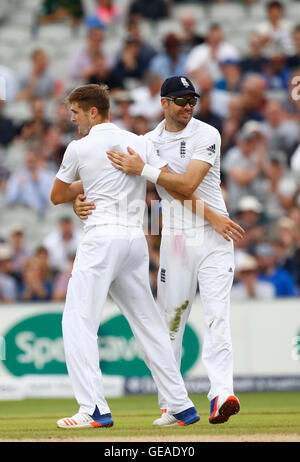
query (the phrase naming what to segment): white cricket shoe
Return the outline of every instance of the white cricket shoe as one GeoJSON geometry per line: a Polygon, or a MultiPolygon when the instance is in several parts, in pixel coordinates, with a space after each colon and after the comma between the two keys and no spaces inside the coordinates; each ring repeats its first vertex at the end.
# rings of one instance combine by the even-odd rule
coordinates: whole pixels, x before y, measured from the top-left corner
{"type": "Polygon", "coordinates": [[[179,424],[177,419],[171,414],[166,413],[168,412],[163,412],[160,418],[157,419],[153,421],[152,425],[155,426],[172,426],[177,425],[179,424]]]}
{"type": "Polygon", "coordinates": [[[110,414],[102,415],[102,419],[94,420],[89,414],[85,413],[78,413],[70,417],[66,417],[57,421],[57,428],[73,429],[76,428],[89,428],[106,427],[110,427],[114,424],[110,414]]]}

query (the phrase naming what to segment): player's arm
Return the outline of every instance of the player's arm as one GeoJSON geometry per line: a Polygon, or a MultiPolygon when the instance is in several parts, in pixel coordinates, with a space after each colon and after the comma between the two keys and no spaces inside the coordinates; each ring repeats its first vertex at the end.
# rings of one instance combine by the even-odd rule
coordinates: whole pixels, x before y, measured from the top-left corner
{"type": "Polygon", "coordinates": [[[64,203],[73,201],[78,194],[84,194],[84,191],[82,181],[78,180],[79,175],[78,172],[78,158],[76,148],[76,141],[72,141],[68,146],[66,150],[59,170],[56,175],[52,188],[50,198],[53,204],[56,205],[64,203]]]}
{"type": "MultiPolygon", "coordinates": [[[[200,160],[194,160],[192,159],[185,174],[177,174],[166,171],[157,172],[156,183],[166,188],[166,189],[181,193],[186,197],[190,197],[197,188],[210,169],[211,165],[207,162],[200,160]]],[[[128,174],[145,176],[152,171],[154,175],[155,169],[147,164],[145,164],[139,155],[128,146],[128,151],[130,155],[125,154],[118,151],[108,151],[108,156],[114,167],[128,174]]],[[[151,181],[150,177],[146,178],[151,181]]]]}
{"type": "Polygon", "coordinates": [[[57,178],[55,178],[52,189],[50,198],[53,204],[56,205],[64,203],[73,201],[80,194],[84,194],[83,186],[81,181],[76,181],[72,183],[68,183],[64,182],[57,178]]]}
{"type": "MultiPolygon", "coordinates": [[[[245,230],[236,223],[226,216],[220,215],[214,212],[196,193],[192,193],[189,197],[184,196],[184,195],[174,191],[166,189],[169,194],[173,197],[181,202],[181,204],[190,210],[195,214],[200,216],[209,222],[216,232],[220,234],[228,241],[230,241],[230,238],[236,241],[243,238],[245,234],[245,230]]],[[[169,173],[167,167],[163,167],[161,170],[165,173],[169,173]]]]}

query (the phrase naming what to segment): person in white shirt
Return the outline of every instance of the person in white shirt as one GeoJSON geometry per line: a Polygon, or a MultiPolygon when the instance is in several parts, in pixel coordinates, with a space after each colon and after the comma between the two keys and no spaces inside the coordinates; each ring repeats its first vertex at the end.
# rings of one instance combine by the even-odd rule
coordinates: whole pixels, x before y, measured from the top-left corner
{"type": "Polygon", "coordinates": [[[275,293],[274,286],[270,282],[264,281],[260,281],[258,278],[258,264],[256,258],[253,256],[244,252],[239,252],[236,258],[236,282],[233,286],[231,292],[231,300],[237,301],[248,300],[270,300],[275,298],[275,293]]]}
{"type": "Polygon", "coordinates": [[[74,228],[73,223],[71,217],[66,216],[59,219],[58,227],[48,234],[44,239],[43,244],[49,252],[50,265],[57,271],[62,271],[66,266],[68,262],[69,255],[75,253],[78,246],[82,237],[82,231],[74,228]]]}
{"type": "Polygon", "coordinates": [[[54,205],[74,200],[78,193],[84,192],[89,200],[95,203],[96,209],[86,222],[84,228],[85,234],[78,248],[70,281],[68,287],[62,324],[66,363],[76,399],[80,406],[79,412],[70,418],[60,419],[57,423],[58,428],[99,427],[111,427],[113,423],[109,407],[104,395],[97,340],[97,335],[104,306],[108,293],[126,317],[141,349],[144,359],[151,371],[155,382],[167,404],[168,411],[182,426],[196,423],[200,418],[187,393],[173,353],[169,336],[160,311],[152,296],[149,280],[149,254],[142,226],[144,211],[146,187],[146,178],[126,175],[113,167],[105,152],[114,148],[124,150],[130,144],[140,152],[144,161],[159,169],[167,163],[158,157],[153,145],[146,139],[120,129],[109,121],[109,93],[106,85],[85,85],[74,90],[68,97],[72,113],[72,121],[78,125],[80,133],[86,136],[69,144],[52,188],[51,199],[54,205]]]}
{"type": "Polygon", "coordinates": [[[205,69],[213,79],[215,83],[222,78],[222,72],[220,68],[220,63],[227,60],[239,60],[239,53],[234,46],[224,40],[223,32],[221,28],[218,24],[212,24],[207,35],[205,43],[195,46],[190,52],[187,57],[185,65],[185,72],[192,77],[200,69],[205,69]]]}
{"type": "MultiPolygon", "coordinates": [[[[230,297],[234,271],[233,234],[230,230],[221,235],[206,221],[194,224],[193,217],[184,214],[181,206],[175,209],[173,215],[169,213],[171,197],[168,191],[175,191],[188,197],[195,192],[211,210],[221,216],[228,216],[220,186],[220,154],[221,138],[219,132],[213,127],[192,117],[197,98],[197,94],[192,83],[187,77],[177,76],[165,80],[161,89],[161,100],[165,118],[154,130],[144,136],[152,141],[161,158],[167,161],[169,172],[163,170],[156,179],[158,193],[162,199],[163,224],[158,283],[158,301],[164,313],[179,369],[181,360],[183,335],[196,292],[198,281],[205,321],[205,331],[202,355],[203,362],[207,370],[210,382],[208,397],[211,404],[210,424],[227,422],[229,417],[239,411],[239,402],[233,391],[233,372],[232,349],[229,319],[230,297]]],[[[129,155],[114,150],[107,153],[115,167],[130,175],[143,175],[149,168],[135,151],[128,148],[129,155]]],[[[154,421],[153,425],[166,426],[177,423],[168,412],[163,412],[162,417],[154,421]]],[[[159,392],[159,405],[163,411],[166,407],[165,401],[159,392]]]]}
{"type": "Polygon", "coordinates": [[[264,21],[257,24],[255,28],[256,32],[259,33],[262,38],[262,43],[265,48],[265,53],[269,54],[275,51],[280,51],[290,55],[293,49],[291,33],[292,33],[293,23],[290,21],[284,18],[284,6],[282,2],[275,0],[271,0],[266,4],[267,19],[264,21]]]}

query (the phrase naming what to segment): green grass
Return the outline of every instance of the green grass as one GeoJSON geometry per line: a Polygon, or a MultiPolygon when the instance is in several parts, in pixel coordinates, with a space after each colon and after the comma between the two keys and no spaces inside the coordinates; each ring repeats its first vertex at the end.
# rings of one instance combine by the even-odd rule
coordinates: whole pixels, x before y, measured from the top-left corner
{"type": "Polygon", "coordinates": [[[107,429],[60,430],[56,428],[56,420],[66,416],[71,416],[79,410],[74,400],[60,399],[48,399],[0,402],[0,440],[25,439],[59,439],[83,437],[89,438],[98,437],[113,438],[132,438],[141,437],[156,438],[162,435],[166,437],[175,435],[180,439],[180,435],[239,435],[262,434],[295,434],[300,435],[300,393],[291,392],[287,393],[280,392],[279,393],[242,393],[238,394],[241,404],[241,410],[239,414],[230,418],[226,424],[220,425],[212,425],[208,423],[209,411],[209,404],[205,395],[190,395],[201,416],[200,422],[192,426],[184,427],[155,428],[151,426],[153,420],[159,416],[156,396],[140,395],[108,400],[115,423],[114,427],[107,429]]]}

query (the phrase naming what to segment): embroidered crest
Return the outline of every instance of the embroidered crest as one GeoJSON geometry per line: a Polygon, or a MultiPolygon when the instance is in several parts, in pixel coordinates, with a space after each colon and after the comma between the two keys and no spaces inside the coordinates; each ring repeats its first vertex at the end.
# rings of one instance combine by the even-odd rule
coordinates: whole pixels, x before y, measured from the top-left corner
{"type": "Polygon", "coordinates": [[[184,77],[181,77],[181,81],[183,85],[187,88],[189,87],[189,83],[187,81],[184,77]]]}
{"type": "Polygon", "coordinates": [[[186,142],[184,141],[183,140],[180,144],[180,156],[181,158],[185,158],[186,154],[186,142]]]}

